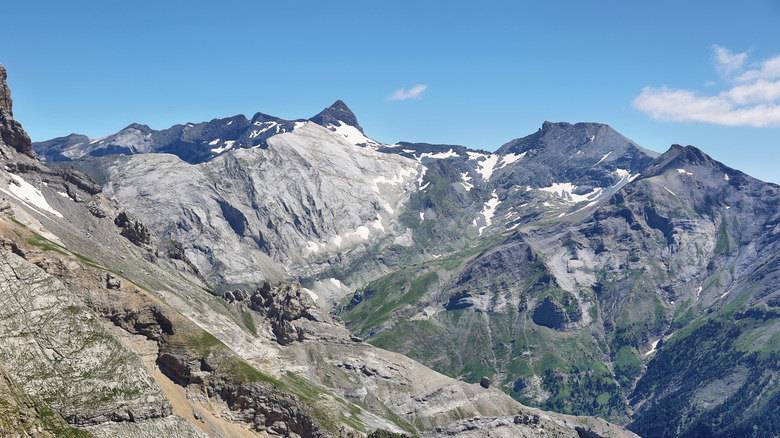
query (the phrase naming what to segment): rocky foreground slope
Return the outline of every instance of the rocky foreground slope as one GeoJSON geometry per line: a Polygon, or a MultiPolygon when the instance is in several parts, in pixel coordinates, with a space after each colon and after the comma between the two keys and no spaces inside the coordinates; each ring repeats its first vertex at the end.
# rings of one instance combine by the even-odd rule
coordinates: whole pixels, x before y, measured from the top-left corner
{"type": "MultiPolygon", "coordinates": [[[[181,243],[165,240],[104,194],[94,181],[73,169],[56,170],[43,165],[24,145],[16,146],[0,141],[0,300],[3,304],[0,314],[0,364],[7,370],[0,381],[0,431],[9,436],[296,436],[305,437],[364,436],[377,430],[435,436],[472,433],[476,429],[512,436],[578,436],[589,433],[604,436],[633,436],[628,432],[597,418],[567,416],[525,407],[502,392],[446,377],[404,356],[373,347],[352,335],[339,320],[316,306],[311,292],[296,282],[272,282],[259,277],[255,288],[245,284],[218,294],[204,279],[204,274],[181,243]]],[[[4,120],[10,120],[10,100],[0,108],[4,120]]],[[[19,134],[19,123],[6,123],[5,128],[19,134]]],[[[318,127],[309,132],[303,127],[303,134],[321,135],[318,127]]],[[[236,219],[239,215],[227,208],[227,216],[236,219]]],[[[362,164],[371,176],[371,162],[362,164]]]]}

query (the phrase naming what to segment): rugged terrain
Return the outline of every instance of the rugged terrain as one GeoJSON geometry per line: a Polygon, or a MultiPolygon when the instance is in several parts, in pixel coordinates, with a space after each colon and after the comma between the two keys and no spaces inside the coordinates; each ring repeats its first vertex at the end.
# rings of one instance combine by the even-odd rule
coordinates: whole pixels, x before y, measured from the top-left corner
{"type": "MultiPolygon", "coordinates": [[[[304,400],[329,400],[327,415],[313,410],[313,418],[336,418],[358,432],[381,427],[398,432],[471,436],[484,429],[508,436],[532,432],[534,414],[512,401],[568,414],[594,415],[625,425],[642,436],[771,436],[777,433],[778,352],[780,189],[713,160],[696,147],[675,145],[663,154],[648,151],[602,123],[544,123],[536,133],[510,141],[492,153],[459,146],[400,142],[389,146],[369,139],[348,107],[340,100],[311,119],[285,120],[261,114],[178,125],[160,132],[135,124],[101,140],[73,135],[33,145],[55,174],[80,175],[71,166],[91,175],[99,185],[91,195],[75,194],[90,205],[109,205],[116,220],[106,225],[148,248],[141,262],[182,275],[169,286],[149,288],[155,296],[216,337],[237,355],[304,400]]],[[[143,268],[136,274],[150,285],[169,274],[147,275],[143,268]]],[[[558,415],[545,414],[556,424],[575,430],[558,415]]],[[[31,151],[15,149],[32,161],[31,151]]]]}
{"type": "MultiPolygon", "coordinates": [[[[146,154],[138,156],[194,166],[226,166],[231,170],[280,159],[281,150],[302,162],[319,159],[333,166],[333,137],[353,167],[365,173],[347,181],[338,173],[312,180],[311,193],[327,187],[332,197],[322,215],[330,217],[319,225],[301,225],[268,237],[268,246],[258,245],[260,235],[238,207],[245,197],[222,204],[237,192],[203,192],[214,204],[190,198],[182,201],[202,207],[199,232],[210,239],[208,227],[235,234],[233,244],[256,244],[260,259],[251,277],[235,279],[232,286],[212,263],[220,258],[199,257],[196,235],[179,241],[138,219],[143,210],[130,210],[117,194],[129,186],[106,192],[91,178],[71,168],[51,168],[38,160],[21,125],[12,118],[10,96],[2,69],[0,165],[0,337],[0,427],[4,436],[298,436],[302,437],[403,435],[448,436],[478,430],[511,436],[578,436],[589,433],[601,436],[633,436],[599,418],[567,416],[526,407],[495,388],[452,379],[402,355],[377,348],[354,336],[339,320],[315,304],[316,294],[291,278],[286,266],[316,266],[317,259],[298,254],[299,260],[268,251],[273,246],[289,251],[302,237],[340,235],[342,240],[318,240],[323,260],[340,259],[339,244],[360,253],[368,251],[361,223],[392,228],[397,218],[380,214],[403,201],[416,161],[376,152],[367,141],[362,147],[349,142],[352,132],[334,132],[313,122],[330,123],[329,113],[344,114],[336,105],[310,122],[293,123],[297,135],[268,140],[267,155],[242,163],[235,155],[258,153],[246,147],[197,164],[169,155],[146,154]],[[351,183],[389,206],[344,197],[335,187],[351,183]],[[6,138],[22,138],[21,143],[6,142],[6,138]],[[353,148],[366,148],[353,158],[353,148]],[[330,148],[319,154],[313,146],[330,148]]],[[[278,197],[291,196],[295,203],[275,205],[269,214],[277,221],[301,206],[300,191],[283,194],[278,197]]],[[[227,257],[224,264],[237,263],[231,275],[241,272],[241,257],[208,248],[210,240],[202,240],[203,252],[227,257]]],[[[173,181],[175,166],[163,167],[173,181]]],[[[139,200],[161,191],[159,186],[139,200]]],[[[167,181],[160,175],[153,185],[167,181]]],[[[184,230],[194,222],[182,221],[184,230]]]]}

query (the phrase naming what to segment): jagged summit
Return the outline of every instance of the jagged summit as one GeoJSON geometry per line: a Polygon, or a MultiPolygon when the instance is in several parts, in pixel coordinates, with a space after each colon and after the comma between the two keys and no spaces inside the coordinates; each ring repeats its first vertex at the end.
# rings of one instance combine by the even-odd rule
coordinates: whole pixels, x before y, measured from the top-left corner
{"type": "Polygon", "coordinates": [[[363,129],[359,124],[355,115],[342,100],[338,100],[329,107],[325,109],[315,116],[308,120],[328,128],[330,124],[338,126],[336,122],[342,122],[357,129],[363,134],[363,129]]]}
{"type": "MultiPolygon", "coordinates": [[[[69,161],[88,156],[103,156],[111,154],[170,153],[192,164],[203,163],[232,149],[263,148],[268,147],[267,139],[276,135],[293,131],[298,123],[307,121],[304,119],[288,120],[258,112],[249,120],[243,115],[211,120],[207,122],[178,124],[163,130],[155,130],[144,124],[133,123],[116,133],[101,139],[90,139],[86,136],[74,134],[36,143],[34,148],[44,161],[69,161]]],[[[354,114],[343,101],[339,100],[309,120],[314,123],[336,132],[354,144],[373,144],[376,143],[366,137],[354,114]]]]}
{"type": "Polygon", "coordinates": [[[7,78],[7,73],[3,65],[0,63],[0,111],[5,111],[9,117],[13,118],[12,105],[12,100],[10,96],[10,90],[6,82],[7,78]]]}
{"type": "Polygon", "coordinates": [[[6,81],[7,75],[5,68],[0,63],[0,139],[9,146],[13,147],[19,152],[34,158],[36,158],[29,135],[24,131],[20,123],[14,120],[13,117],[11,93],[6,81]]]}

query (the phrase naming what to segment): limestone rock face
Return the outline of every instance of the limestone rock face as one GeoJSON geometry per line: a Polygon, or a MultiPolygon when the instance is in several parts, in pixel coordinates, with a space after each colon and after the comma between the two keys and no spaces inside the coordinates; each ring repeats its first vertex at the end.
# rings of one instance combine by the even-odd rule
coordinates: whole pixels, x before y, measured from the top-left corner
{"type": "Polygon", "coordinates": [[[397,210],[418,187],[419,163],[404,157],[380,153],[370,148],[361,148],[323,127],[310,122],[299,122],[293,131],[268,138],[268,148],[239,149],[200,164],[189,164],[171,155],[147,154],[97,160],[109,177],[104,191],[127,207],[129,213],[139,218],[153,231],[152,237],[156,244],[171,240],[181,243],[187,257],[211,283],[260,284],[266,280],[276,281],[297,276],[312,276],[360,257],[369,246],[401,230],[397,210]]]}
{"type": "Polygon", "coordinates": [[[19,152],[23,153],[31,157],[35,157],[32,147],[32,143],[28,134],[22,129],[21,124],[13,119],[12,104],[12,100],[10,96],[10,90],[6,82],[7,76],[5,68],[0,63],[0,138],[6,144],[14,148],[19,152]]]}
{"type": "Polygon", "coordinates": [[[138,358],[113,339],[100,324],[95,315],[69,293],[60,282],[18,256],[0,250],[0,299],[4,304],[0,310],[0,330],[5,340],[0,346],[0,359],[28,393],[48,401],[69,423],[84,425],[115,421],[138,420],[168,416],[171,412],[170,404],[138,358]]]}
{"type": "Polygon", "coordinates": [[[66,430],[76,435],[79,430],[71,429],[63,419],[53,412],[40,400],[35,400],[25,393],[24,389],[17,384],[4,366],[0,365],[0,436],[7,437],[34,438],[45,438],[57,436],[57,432],[61,433],[66,430]]]}
{"type": "Polygon", "coordinates": [[[7,84],[7,73],[5,67],[0,63],[0,111],[4,111],[8,117],[13,118],[12,106],[12,102],[10,89],[7,84]]]}

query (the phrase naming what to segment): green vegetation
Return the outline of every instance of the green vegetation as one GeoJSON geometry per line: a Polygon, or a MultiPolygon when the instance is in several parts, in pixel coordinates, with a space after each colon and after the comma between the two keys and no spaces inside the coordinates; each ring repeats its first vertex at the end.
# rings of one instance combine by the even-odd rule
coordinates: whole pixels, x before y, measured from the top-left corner
{"type": "Polygon", "coordinates": [[[717,241],[715,249],[716,254],[724,253],[728,253],[730,249],[730,245],[727,231],[728,221],[724,217],[718,229],[717,237],[717,241]]]}
{"type": "Polygon", "coordinates": [[[248,310],[242,310],[241,314],[243,325],[255,336],[259,336],[251,314],[248,310]]]}
{"type": "Polygon", "coordinates": [[[364,332],[385,322],[393,311],[406,305],[415,305],[429,288],[438,282],[438,277],[435,271],[431,271],[409,281],[413,274],[409,271],[400,271],[370,283],[362,290],[364,300],[347,312],[343,317],[346,322],[358,321],[362,331],[364,332]]]}
{"type": "Polygon", "coordinates": [[[203,357],[209,357],[215,348],[220,349],[228,349],[225,345],[215,337],[206,331],[201,330],[200,332],[186,336],[187,345],[196,351],[196,352],[203,357]]]}
{"type": "Polygon", "coordinates": [[[629,428],[642,436],[682,436],[686,437],[705,436],[723,437],[734,436],[772,436],[780,426],[780,401],[778,379],[780,375],[780,334],[774,326],[780,313],[773,308],[755,307],[744,309],[744,304],[751,293],[747,290],[718,313],[705,314],[678,331],[650,361],[645,375],[639,380],[632,396],[640,400],[653,396],[657,397],[649,408],[639,412],[629,428]],[[701,398],[721,397],[722,402],[710,410],[697,410],[697,401],[701,398]],[[726,393],[720,396],[718,391],[711,393],[713,385],[726,393]],[[664,393],[657,393],[658,388],[664,388],[664,393]],[[727,386],[733,381],[735,386],[727,386]]]}
{"type": "Polygon", "coordinates": [[[613,366],[615,374],[621,385],[625,387],[630,387],[634,380],[643,371],[642,362],[638,352],[635,348],[625,345],[617,352],[613,366]]]}
{"type": "Polygon", "coordinates": [[[259,371],[244,361],[238,358],[230,358],[220,369],[224,371],[234,382],[239,383],[268,382],[280,389],[285,389],[285,385],[280,381],[259,371]]]}

